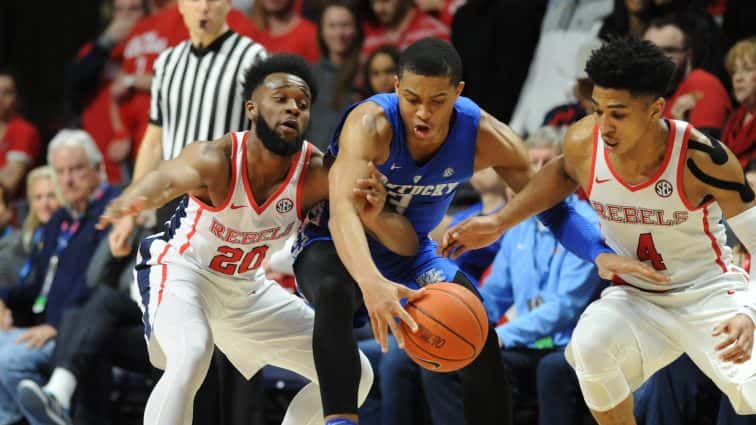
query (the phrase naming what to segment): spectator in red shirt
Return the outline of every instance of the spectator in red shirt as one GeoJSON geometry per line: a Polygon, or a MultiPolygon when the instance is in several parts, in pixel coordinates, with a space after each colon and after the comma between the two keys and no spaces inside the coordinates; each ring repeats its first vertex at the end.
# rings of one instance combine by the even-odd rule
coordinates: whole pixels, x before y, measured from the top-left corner
{"type": "Polygon", "coordinates": [[[732,78],[733,92],[735,98],[740,105],[730,117],[722,132],[722,140],[733,152],[738,158],[743,167],[756,159],[756,120],[754,116],[756,112],[756,36],[737,43],[731,48],[726,57],[726,67],[732,78]]]}
{"type": "Polygon", "coordinates": [[[422,11],[435,17],[445,24],[447,27],[451,27],[454,15],[457,9],[465,4],[467,0],[415,0],[416,6],[422,11]]]}
{"type": "Polygon", "coordinates": [[[268,52],[273,53],[285,52],[297,54],[303,57],[310,63],[314,63],[319,59],[320,54],[317,42],[318,38],[318,33],[316,25],[302,17],[296,8],[295,0],[255,0],[251,16],[254,30],[252,39],[262,44],[268,52]]]}
{"type": "MultiPolygon", "coordinates": [[[[147,125],[150,106],[150,93],[153,65],[159,54],[189,38],[189,34],[175,0],[163,2],[162,8],[136,25],[126,39],[123,54],[123,60],[120,71],[111,90],[119,100],[120,111],[126,131],[135,143],[131,150],[134,161],[147,125]]],[[[254,29],[246,16],[233,8],[227,15],[226,21],[231,29],[236,32],[254,39],[254,29]]]]}
{"type": "Polygon", "coordinates": [[[365,22],[364,29],[365,39],[361,53],[363,59],[367,58],[373,51],[384,45],[392,45],[402,50],[419,39],[430,37],[440,38],[448,41],[450,37],[449,27],[431,16],[426,14],[414,6],[411,0],[370,0],[371,9],[373,14],[373,18],[365,22]]]}
{"type": "Polygon", "coordinates": [[[112,0],[112,19],[103,33],[95,41],[85,44],[81,49],[76,59],[66,67],[66,100],[73,116],[71,125],[81,127],[92,136],[103,155],[103,159],[108,179],[111,184],[125,183],[130,169],[128,158],[132,143],[132,136],[124,126],[116,100],[123,93],[119,85],[112,86],[112,82],[118,71],[123,57],[124,39],[139,20],[143,19],[147,11],[146,0],[112,0]]]}
{"type": "Polygon", "coordinates": [[[660,18],[651,21],[644,35],[644,39],[652,42],[662,49],[675,64],[676,68],[663,114],[667,118],[673,118],[687,121],[695,127],[714,137],[718,137],[732,108],[730,100],[726,90],[719,80],[713,75],[701,69],[693,69],[691,62],[693,56],[686,31],[675,19],[660,18]]]}
{"type": "Polygon", "coordinates": [[[17,194],[27,172],[38,161],[40,154],[40,139],[37,129],[30,123],[22,118],[17,112],[17,89],[16,78],[9,70],[0,70],[0,185],[7,190],[10,198],[17,194]]]}

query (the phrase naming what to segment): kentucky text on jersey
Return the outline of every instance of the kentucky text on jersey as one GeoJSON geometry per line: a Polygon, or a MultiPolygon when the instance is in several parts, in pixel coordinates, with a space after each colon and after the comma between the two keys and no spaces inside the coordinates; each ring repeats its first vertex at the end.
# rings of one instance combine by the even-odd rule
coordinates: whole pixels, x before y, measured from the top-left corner
{"type": "Polygon", "coordinates": [[[674,211],[671,217],[665,217],[665,211],[660,209],[651,209],[622,205],[604,204],[591,199],[591,204],[593,208],[599,216],[606,220],[619,223],[640,224],[650,225],[669,226],[680,225],[688,220],[688,211],[674,211]]]}
{"type": "Polygon", "coordinates": [[[390,182],[386,184],[386,188],[390,195],[392,194],[401,195],[444,196],[453,192],[460,183],[459,182],[451,183],[445,183],[433,185],[408,185],[394,184],[390,182]]]}
{"type": "Polygon", "coordinates": [[[281,234],[281,226],[268,228],[258,232],[244,232],[236,230],[219,222],[215,217],[209,227],[210,232],[219,239],[225,242],[244,245],[252,244],[284,238],[288,236],[294,227],[295,222],[290,222],[281,234]]]}

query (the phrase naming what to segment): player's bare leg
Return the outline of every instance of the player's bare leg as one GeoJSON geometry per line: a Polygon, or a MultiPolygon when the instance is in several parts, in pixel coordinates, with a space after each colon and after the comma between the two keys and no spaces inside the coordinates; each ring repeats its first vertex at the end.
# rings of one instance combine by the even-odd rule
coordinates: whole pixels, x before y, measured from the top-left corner
{"type": "Polygon", "coordinates": [[[631,394],[617,406],[607,411],[601,412],[591,410],[592,415],[600,425],[636,425],[636,423],[633,412],[633,399],[631,394]]]}

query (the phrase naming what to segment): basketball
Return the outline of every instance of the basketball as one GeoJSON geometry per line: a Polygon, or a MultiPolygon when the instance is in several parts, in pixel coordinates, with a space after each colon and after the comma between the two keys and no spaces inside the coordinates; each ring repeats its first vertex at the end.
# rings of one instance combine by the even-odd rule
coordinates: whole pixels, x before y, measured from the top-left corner
{"type": "Polygon", "coordinates": [[[424,289],[425,295],[415,301],[408,302],[405,308],[418,324],[418,331],[413,333],[405,323],[401,324],[405,339],[405,351],[417,364],[429,370],[439,372],[450,372],[465,367],[473,361],[483,348],[488,332],[488,320],[484,306],[477,296],[461,285],[452,283],[437,283],[428,285],[424,289]]]}

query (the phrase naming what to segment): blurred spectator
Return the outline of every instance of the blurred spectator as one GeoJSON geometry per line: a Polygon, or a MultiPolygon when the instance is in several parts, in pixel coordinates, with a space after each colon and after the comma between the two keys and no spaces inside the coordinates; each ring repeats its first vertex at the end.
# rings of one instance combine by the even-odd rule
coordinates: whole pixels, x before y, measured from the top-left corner
{"type": "Polygon", "coordinates": [[[384,45],[392,45],[402,50],[416,41],[426,37],[434,37],[449,40],[449,28],[440,21],[426,14],[414,6],[412,0],[370,0],[372,16],[364,24],[365,39],[362,47],[361,56],[364,60],[375,50],[384,45]]]}
{"type": "MultiPolygon", "coordinates": [[[[29,379],[22,380],[17,389],[17,398],[24,414],[31,424],[71,424],[70,408],[75,393],[78,401],[74,414],[77,424],[102,424],[110,422],[110,397],[113,384],[112,369],[114,365],[124,370],[144,374],[149,374],[152,370],[148,357],[141,311],[137,303],[129,295],[129,285],[133,278],[133,268],[136,256],[137,244],[133,243],[129,249],[122,250],[116,246],[110,246],[111,238],[107,243],[100,243],[95,251],[87,273],[87,283],[93,288],[91,296],[83,306],[70,309],[65,313],[61,322],[51,365],[52,373],[50,380],[44,385],[29,379]]],[[[142,231],[139,237],[146,236],[148,232],[142,231]]]]}
{"type": "MultiPolygon", "coordinates": [[[[164,0],[159,3],[160,9],[136,24],[124,42],[123,60],[120,71],[114,80],[111,91],[119,100],[120,111],[126,133],[131,136],[133,143],[131,150],[132,160],[135,161],[149,121],[150,97],[154,62],[161,53],[189,38],[189,32],[179,9],[178,2],[194,3],[194,0],[164,0]]],[[[254,30],[246,16],[233,8],[226,16],[226,22],[233,31],[245,36],[252,37],[254,30]]]]}
{"type": "Polygon", "coordinates": [[[21,281],[27,281],[32,271],[33,260],[30,256],[39,251],[42,238],[42,228],[50,219],[52,215],[62,204],[62,199],[59,191],[56,187],[52,167],[43,165],[30,171],[26,179],[26,191],[29,211],[20,230],[0,240],[0,287],[9,287],[21,281]]]}
{"type": "Polygon", "coordinates": [[[396,74],[400,52],[396,47],[390,45],[386,45],[378,48],[369,55],[363,67],[363,88],[365,93],[365,97],[369,97],[375,94],[384,93],[390,93],[394,91],[394,81],[396,74]]]}
{"type": "Polygon", "coordinates": [[[146,15],[146,0],[111,0],[112,8],[112,18],[104,32],[94,41],[86,43],[79,51],[77,57],[67,66],[65,75],[66,99],[71,117],[70,124],[81,127],[93,137],[104,156],[104,163],[109,182],[115,184],[127,182],[131,167],[127,162],[132,144],[132,137],[124,127],[114,93],[110,89],[112,81],[117,74],[123,57],[124,39],[138,21],[146,15]]]}
{"type": "Polygon", "coordinates": [[[547,112],[542,125],[557,128],[565,128],[581,119],[594,111],[594,106],[592,102],[592,96],[593,84],[589,78],[579,78],[575,83],[573,87],[573,93],[577,101],[572,103],[557,106],[547,112]]]}
{"type": "Polygon", "coordinates": [[[360,25],[355,11],[345,1],[337,0],[325,4],[318,25],[318,41],[322,55],[320,59],[313,67],[313,71],[319,91],[318,97],[312,107],[311,116],[311,126],[308,133],[308,140],[318,146],[322,151],[326,151],[335,127],[345,107],[360,99],[359,93],[355,86],[359,65],[359,51],[362,40],[360,25]]]}
{"type": "Polygon", "coordinates": [[[107,232],[103,230],[97,230],[94,226],[107,203],[119,192],[105,182],[101,154],[90,136],[82,130],[62,130],[53,138],[48,148],[48,162],[52,165],[66,206],[56,211],[43,229],[41,250],[34,258],[33,279],[0,291],[0,374],[0,423],[12,423],[22,417],[13,390],[22,379],[32,379],[41,382],[43,378],[43,369],[49,364],[55,344],[54,339],[64,311],[87,299],[89,292],[84,274],[91,256],[99,242],[107,232]]]}
{"type": "Polygon", "coordinates": [[[13,233],[15,229],[13,224],[14,214],[12,209],[9,204],[10,202],[9,192],[0,185],[0,242],[1,242],[13,233]]]}
{"type": "Polygon", "coordinates": [[[664,117],[687,121],[692,125],[712,136],[718,137],[732,108],[729,97],[724,87],[716,77],[703,69],[693,68],[692,63],[692,52],[689,37],[678,20],[666,18],[659,18],[652,21],[644,34],[644,39],[657,45],[674,63],[676,68],[663,113],[664,117]]]}
{"type": "Polygon", "coordinates": [[[0,70],[0,183],[8,192],[9,198],[13,198],[18,194],[26,173],[38,161],[41,152],[40,137],[36,128],[18,114],[18,105],[17,80],[14,74],[7,70],[0,70]]]}
{"type": "Polygon", "coordinates": [[[448,27],[452,25],[453,18],[457,10],[465,4],[467,0],[415,0],[415,5],[422,11],[438,19],[448,27]]]}
{"type": "Polygon", "coordinates": [[[732,114],[724,127],[722,134],[722,140],[738,158],[742,166],[746,166],[750,162],[756,160],[756,120],[754,116],[756,112],[756,36],[749,39],[740,41],[731,48],[726,57],[726,67],[731,76],[734,96],[736,100],[740,105],[732,114]]]}
{"type": "Polygon", "coordinates": [[[691,50],[691,61],[693,68],[703,69],[723,80],[726,78],[723,62],[722,37],[721,29],[712,16],[707,13],[706,6],[709,0],[653,0],[657,8],[659,17],[677,20],[686,33],[687,42],[691,50]]]}
{"type": "Polygon", "coordinates": [[[464,95],[469,97],[498,119],[504,122],[509,121],[526,77],[540,34],[540,25],[546,9],[547,0],[470,0],[456,12],[451,29],[451,41],[459,52],[464,64],[463,77],[465,84],[464,95]],[[491,52],[506,52],[506,54],[491,54],[491,52]]]}
{"type": "Polygon", "coordinates": [[[659,12],[654,1],[655,0],[614,0],[614,7],[611,14],[606,17],[599,32],[599,37],[603,40],[608,40],[611,36],[620,37],[632,35],[640,38],[645,30],[648,23],[652,19],[659,16],[659,12]]]}
{"type": "Polygon", "coordinates": [[[286,52],[298,54],[311,63],[315,63],[320,56],[317,43],[318,31],[316,25],[302,17],[295,7],[295,0],[256,0],[253,5],[252,18],[254,29],[252,39],[262,44],[270,53],[286,52]]]}

